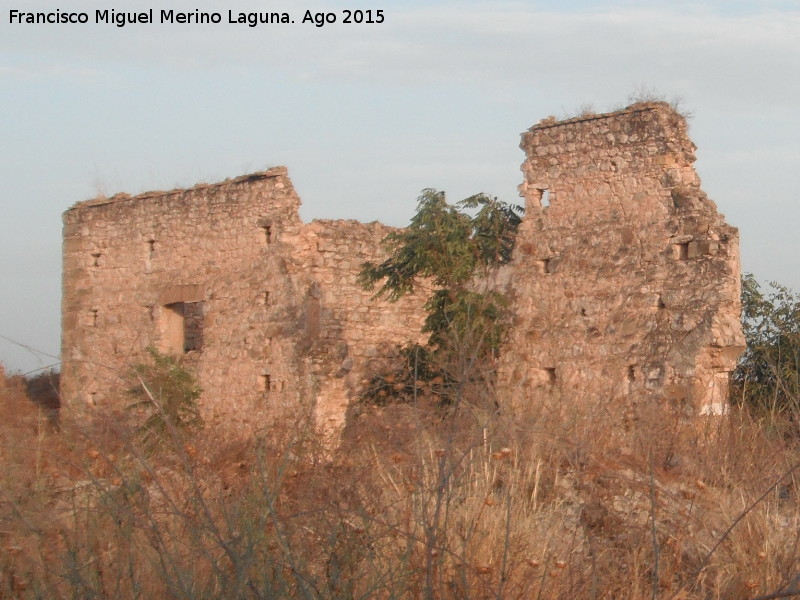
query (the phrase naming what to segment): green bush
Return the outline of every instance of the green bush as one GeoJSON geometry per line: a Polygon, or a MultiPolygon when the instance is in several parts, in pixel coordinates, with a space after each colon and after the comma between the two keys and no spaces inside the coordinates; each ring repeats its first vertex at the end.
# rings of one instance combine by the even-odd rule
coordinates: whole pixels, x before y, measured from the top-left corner
{"type": "Polygon", "coordinates": [[[752,274],[745,274],[742,283],[742,321],[746,342],[746,350],[732,378],[733,399],[759,412],[783,413],[796,420],[800,415],[800,297],[785,287],[773,282],[769,284],[769,291],[763,291],[752,274]]]}
{"type": "Polygon", "coordinates": [[[163,354],[151,346],[148,350],[151,361],[134,365],[132,372],[133,385],[128,392],[138,400],[128,408],[142,415],[142,422],[137,429],[144,448],[148,451],[153,451],[175,437],[180,432],[189,432],[202,427],[202,421],[197,404],[201,390],[193,374],[180,364],[177,358],[163,354]]]}

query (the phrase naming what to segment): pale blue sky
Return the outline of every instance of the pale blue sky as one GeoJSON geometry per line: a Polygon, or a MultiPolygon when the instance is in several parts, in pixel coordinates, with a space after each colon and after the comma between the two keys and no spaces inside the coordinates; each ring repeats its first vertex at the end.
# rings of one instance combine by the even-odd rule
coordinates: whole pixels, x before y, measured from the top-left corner
{"type": "MultiPolygon", "coordinates": [[[[621,106],[638,87],[681,99],[692,114],[691,133],[699,148],[697,166],[705,189],[731,223],[741,229],[743,266],[763,280],[777,280],[800,291],[797,191],[800,168],[800,1],[649,2],[388,2],[359,8],[384,8],[383,25],[300,25],[304,9],[340,11],[355,4],[335,1],[269,2],[258,0],[129,0],[116,4],[118,10],[160,9],[237,11],[288,10],[297,21],[294,25],[218,26],[9,25],[8,10],[53,10],[66,4],[36,0],[0,0],[0,194],[3,216],[0,220],[0,335],[26,344],[44,354],[28,351],[0,337],[0,362],[24,372],[53,363],[59,350],[61,213],[75,202],[98,194],[133,193],[219,180],[273,165],[285,164],[303,201],[302,217],[378,219],[397,226],[407,223],[422,187],[444,188],[454,200],[482,190],[514,201],[520,177],[519,133],[547,115],[571,115],[589,103],[599,112],[621,106]]],[[[71,0],[70,9],[91,12],[108,6],[100,0],[71,0]]]]}

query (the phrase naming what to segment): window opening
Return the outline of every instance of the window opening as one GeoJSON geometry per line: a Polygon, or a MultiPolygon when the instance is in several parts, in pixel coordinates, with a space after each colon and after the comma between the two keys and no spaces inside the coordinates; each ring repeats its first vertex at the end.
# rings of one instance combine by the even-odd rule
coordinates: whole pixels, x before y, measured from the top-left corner
{"type": "Polygon", "coordinates": [[[271,387],[271,378],[269,374],[265,373],[260,376],[260,384],[261,392],[266,395],[270,391],[271,387]]]}
{"type": "Polygon", "coordinates": [[[678,256],[679,260],[687,260],[689,257],[689,241],[684,243],[678,244],[678,256]]]}
{"type": "Polygon", "coordinates": [[[270,225],[263,225],[262,229],[264,233],[264,240],[267,245],[271,244],[272,240],[272,226],[270,225]]]}
{"type": "Polygon", "coordinates": [[[550,203],[550,190],[548,189],[544,189],[546,190],[542,190],[541,203],[542,208],[544,208],[549,207],[550,203]]]}
{"type": "Polygon", "coordinates": [[[100,259],[102,255],[101,253],[92,253],[93,262],[93,266],[95,267],[99,267],[101,262],[100,259]]]}
{"type": "Polygon", "coordinates": [[[166,305],[162,308],[162,323],[161,327],[162,341],[162,346],[165,351],[174,354],[202,351],[204,339],[204,319],[203,302],[180,302],[166,305]]]}
{"type": "Polygon", "coordinates": [[[184,352],[198,351],[202,350],[203,344],[203,302],[194,302],[192,303],[184,303],[184,352]]]}
{"type": "Polygon", "coordinates": [[[156,243],[154,239],[150,239],[145,242],[145,273],[152,273],[152,260],[154,256],[156,243]]]}
{"type": "Polygon", "coordinates": [[[635,369],[635,365],[629,365],[627,368],[626,379],[627,391],[630,393],[632,390],[636,380],[635,369]]]}

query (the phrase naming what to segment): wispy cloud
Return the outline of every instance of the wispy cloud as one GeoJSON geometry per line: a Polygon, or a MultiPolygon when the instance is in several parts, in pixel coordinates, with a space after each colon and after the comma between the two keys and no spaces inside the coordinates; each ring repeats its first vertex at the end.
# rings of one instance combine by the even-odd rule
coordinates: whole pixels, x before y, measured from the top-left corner
{"type": "MultiPolygon", "coordinates": [[[[707,81],[709,90],[749,102],[775,70],[793,74],[800,71],[800,11],[729,14],[714,9],[714,3],[684,3],[681,9],[632,6],[624,3],[581,12],[540,9],[528,2],[439,3],[386,10],[386,23],[368,26],[328,25],[319,29],[310,25],[216,26],[131,26],[91,25],[90,35],[75,29],[24,31],[13,27],[0,43],[0,51],[26,59],[43,59],[52,64],[73,64],[75,60],[90,65],[89,71],[128,64],[153,69],[268,69],[301,79],[320,79],[417,85],[441,82],[470,86],[495,85],[589,88],[605,81],[627,89],[633,82],[646,81],[657,70],[671,88],[691,79],[707,81]]],[[[800,90],[798,78],[786,77],[775,94],[789,102],[800,90]]],[[[297,20],[302,16],[293,3],[270,5],[269,10],[290,10],[297,20]]],[[[263,10],[263,4],[250,0],[240,0],[237,10],[263,10]]],[[[220,10],[216,2],[201,0],[191,8],[220,10]]],[[[94,4],[80,0],[75,9],[93,10],[94,4]]],[[[331,9],[331,3],[319,3],[310,10],[331,9]]]]}

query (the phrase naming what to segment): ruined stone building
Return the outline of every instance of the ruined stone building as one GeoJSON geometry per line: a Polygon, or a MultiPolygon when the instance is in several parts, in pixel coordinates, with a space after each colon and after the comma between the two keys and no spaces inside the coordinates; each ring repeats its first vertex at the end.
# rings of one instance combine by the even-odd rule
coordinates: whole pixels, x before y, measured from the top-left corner
{"type": "MultiPolygon", "coordinates": [[[[384,259],[380,242],[391,229],[378,223],[320,220],[303,225],[298,214],[299,200],[283,167],[213,184],[131,197],[124,194],[77,203],[64,214],[62,393],[66,405],[117,406],[125,402],[123,382],[132,364],[143,360],[148,345],[181,357],[197,375],[203,391],[201,405],[207,420],[248,427],[273,410],[313,405],[319,424],[340,425],[349,402],[359,396],[365,378],[403,343],[421,340],[425,289],[394,303],[374,299],[356,283],[362,262],[384,259]]],[[[743,347],[739,318],[738,232],[726,223],[702,190],[692,165],[695,147],[687,136],[685,120],[664,103],[646,103],[612,113],[560,121],[544,120],[522,135],[525,217],[518,234],[514,259],[497,273],[493,284],[502,287],[511,297],[514,321],[499,371],[500,394],[513,406],[555,396],[566,402],[631,397],[666,397],[700,411],[717,410],[726,397],[728,375],[743,347]]]]}
{"type": "Polygon", "coordinates": [[[252,424],[276,407],[292,409],[311,399],[321,408],[317,415],[322,422],[342,420],[347,400],[356,393],[367,362],[389,352],[392,343],[419,338],[424,316],[419,298],[409,297],[395,304],[375,301],[355,283],[362,263],[379,255],[381,241],[391,229],[378,223],[364,224],[353,221],[315,221],[305,226],[298,217],[299,200],[283,166],[216,184],[130,197],[122,195],[80,203],[64,214],[64,260],[62,392],[65,402],[112,406],[124,402],[124,381],[132,365],[143,360],[148,345],[168,354],[181,355],[203,388],[202,406],[207,418],[252,424]]]}
{"type": "Polygon", "coordinates": [[[738,230],[728,225],[702,190],[693,166],[695,146],[687,136],[686,120],[664,103],[646,103],[610,114],[586,116],[559,122],[544,120],[523,134],[521,146],[526,155],[520,189],[526,203],[526,215],[518,233],[511,277],[516,318],[502,372],[510,399],[528,403],[544,393],[565,399],[664,398],[683,404],[689,413],[716,413],[725,409],[729,376],[745,346],[740,323],[740,278],[738,230]]]}

